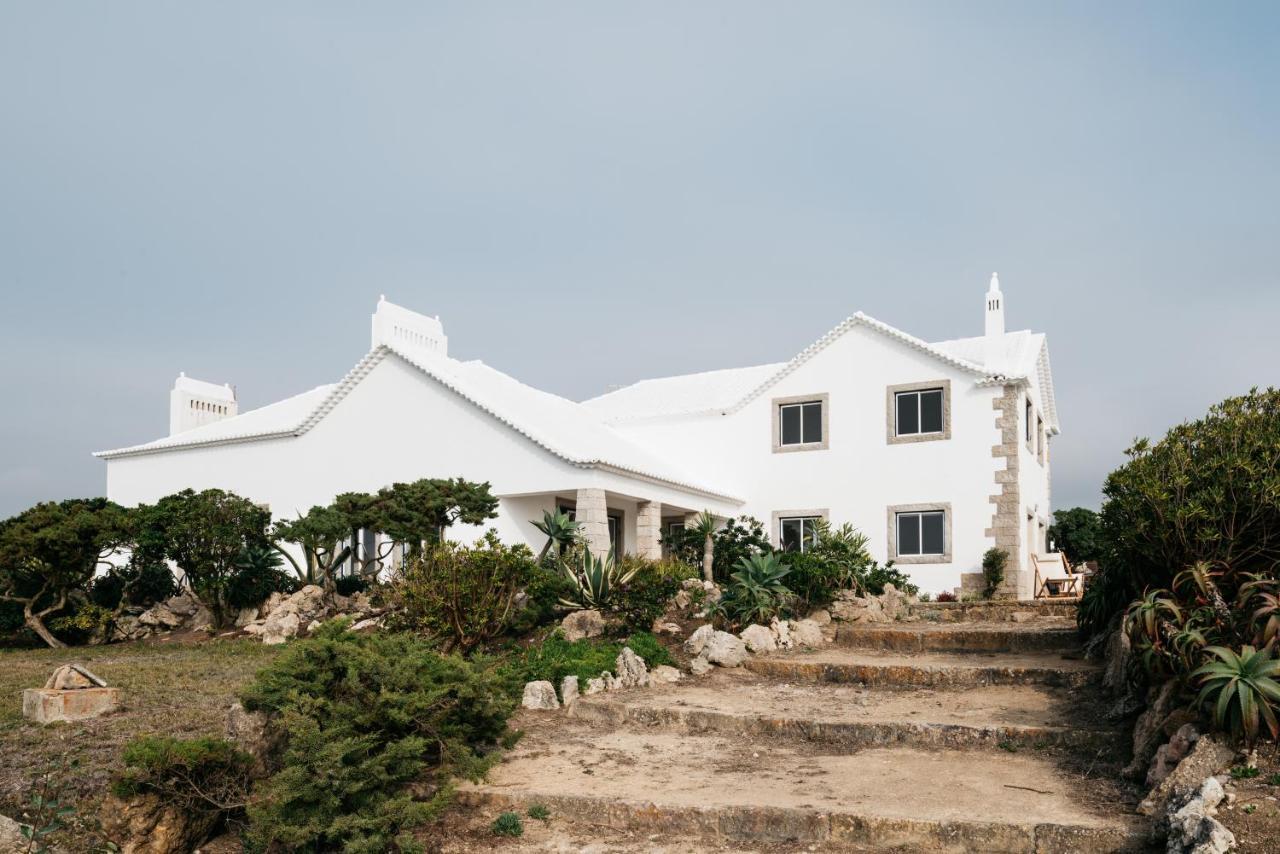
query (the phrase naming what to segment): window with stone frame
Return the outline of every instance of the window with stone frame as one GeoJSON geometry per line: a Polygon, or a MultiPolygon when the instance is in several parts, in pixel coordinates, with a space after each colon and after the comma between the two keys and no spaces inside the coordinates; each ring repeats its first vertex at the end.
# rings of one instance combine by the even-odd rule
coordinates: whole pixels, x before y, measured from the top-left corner
{"type": "Polygon", "coordinates": [[[940,387],[918,390],[902,391],[895,393],[895,428],[897,436],[913,436],[933,434],[941,434],[944,429],[944,390],[940,387]]]}
{"type": "Polygon", "coordinates": [[[792,517],[781,517],[778,521],[778,541],[782,550],[789,552],[804,552],[816,545],[818,524],[821,516],[796,516],[792,517]]]}
{"type": "Polygon", "coordinates": [[[899,512],[896,517],[897,533],[896,543],[898,556],[940,556],[946,553],[945,512],[941,510],[925,511],[899,512]]]}

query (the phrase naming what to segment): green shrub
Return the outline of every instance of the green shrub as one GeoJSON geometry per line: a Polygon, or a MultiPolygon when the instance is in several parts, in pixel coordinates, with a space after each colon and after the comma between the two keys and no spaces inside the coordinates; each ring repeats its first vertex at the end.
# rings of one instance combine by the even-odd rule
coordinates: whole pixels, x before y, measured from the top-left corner
{"type": "Polygon", "coordinates": [[[457,657],[437,655],[426,640],[407,633],[354,634],[346,631],[346,620],[326,623],[311,637],[291,643],[242,694],[246,708],[268,712],[283,736],[276,761],[281,769],[257,788],[250,810],[249,843],[254,850],[381,852],[421,850],[410,836],[411,830],[436,817],[449,800],[451,778],[477,779],[497,759],[499,747],[511,741],[506,722],[516,702],[498,674],[457,657]]]}
{"type": "Polygon", "coordinates": [[[536,803],[529,806],[526,812],[529,817],[536,820],[545,821],[549,820],[550,816],[549,808],[545,804],[536,803]]]}
{"type": "Polygon", "coordinates": [[[558,687],[565,676],[575,675],[584,686],[587,679],[599,677],[603,671],[616,671],[616,660],[624,646],[628,646],[651,667],[674,663],[665,647],[650,633],[635,633],[623,642],[600,639],[583,639],[569,643],[557,629],[541,641],[508,655],[499,668],[513,693],[517,693],[527,681],[546,680],[558,687]]]}
{"type": "Polygon", "coordinates": [[[1094,511],[1086,508],[1077,507],[1055,511],[1053,515],[1053,522],[1048,529],[1048,536],[1058,550],[1066,555],[1071,562],[1077,564],[1089,561],[1097,561],[1102,557],[1103,537],[1100,515],[1094,511]]]}
{"type": "Polygon", "coordinates": [[[783,581],[791,571],[777,553],[753,555],[742,559],[715,606],[715,612],[735,628],[752,623],[767,623],[774,618],[786,613],[794,597],[783,581]]]}
{"type": "Polygon", "coordinates": [[[628,555],[621,562],[621,574],[627,580],[618,585],[613,592],[611,611],[618,616],[626,629],[632,631],[650,631],[655,621],[664,613],[668,604],[680,589],[682,579],[696,577],[696,570],[683,564],[654,561],[628,555]]]}
{"type": "Polygon", "coordinates": [[[841,590],[852,588],[856,584],[854,568],[839,563],[835,560],[815,551],[789,553],[786,558],[790,571],[786,578],[786,586],[811,608],[821,607],[830,603],[841,590]]]}
{"type": "Polygon", "coordinates": [[[283,563],[279,553],[269,546],[259,543],[251,543],[244,548],[226,585],[225,596],[228,606],[237,610],[258,606],[274,593],[292,593],[298,589],[298,583],[294,576],[282,569],[283,563]]]}
{"type": "Polygon", "coordinates": [[[565,576],[556,563],[549,561],[535,565],[524,586],[524,598],[512,621],[511,633],[518,636],[526,635],[557,620],[565,613],[566,609],[561,603],[564,599],[571,597],[575,587],[565,576]]]}
{"type": "Polygon", "coordinates": [[[984,582],[984,598],[991,599],[996,595],[1005,578],[1005,571],[1008,560],[1008,553],[1003,549],[996,547],[991,547],[984,553],[982,561],[982,570],[984,582]]]}
{"type": "Polygon", "coordinates": [[[1083,637],[1088,638],[1106,631],[1114,618],[1125,610],[1133,596],[1130,582],[1121,569],[1104,563],[1088,580],[1077,609],[1077,626],[1083,637]]]}
{"type": "Polygon", "coordinates": [[[882,566],[873,560],[859,578],[860,585],[868,594],[879,595],[883,593],[886,584],[892,583],[896,590],[910,596],[918,594],[919,590],[918,586],[912,583],[907,575],[896,569],[891,560],[882,566]]]}
{"type": "Polygon", "coordinates": [[[179,591],[170,568],[162,561],[139,560],[135,558],[122,567],[114,567],[104,574],[97,576],[88,591],[90,600],[101,607],[113,610],[123,603],[138,607],[148,607],[176,595],[179,591]]]}
{"type": "Polygon", "coordinates": [[[85,601],[77,605],[71,613],[51,619],[49,623],[50,628],[56,632],[67,642],[73,645],[94,642],[100,643],[105,640],[113,619],[112,612],[91,602],[85,601]]]}
{"type": "Polygon", "coordinates": [[[537,570],[531,551],[524,545],[508,547],[499,542],[495,532],[491,531],[469,548],[450,542],[440,543],[426,548],[419,557],[412,559],[392,587],[392,596],[398,606],[393,613],[393,626],[425,634],[447,649],[468,652],[506,632],[514,621],[517,595],[537,570]]]}
{"type": "MultiPolygon", "coordinates": [[[[773,552],[773,548],[762,522],[750,516],[743,516],[736,519],[730,519],[713,534],[713,575],[718,584],[726,581],[742,559],[756,554],[773,552]]],[[[704,536],[688,525],[686,528],[669,531],[662,536],[663,545],[674,560],[690,566],[702,567],[704,553],[704,536]]]]}
{"type": "Polygon", "coordinates": [[[937,594],[936,601],[939,603],[944,603],[957,602],[958,600],[954,592],[945,591],[937,594]]]}
{"type": "Polygon", "coordinates": [[[562,602],[568,608],[606,609],[611,606],[617,589],[629,582],[640,567],[636,562],[616,561],[612,554],[592,555],[589,549],[583,548],[562,560],[560,565],[565,576],[573,585],[570,595],[562,602]]]}
{"type": "Polygon", "coordinates": [[[513,812],[504,812],[494,821],[491,827],[492,831],[495,835],[511,837],[519,837],[524,833],[523,823],[519,815],[513,812]]]}
{"type": "Polygon", "coordinates": [[[335,579],[335,592],[339,595],[348,597],[361,592],[365,592],[369,590],[370,584],[369,580],[362,576],[353,574],[339,577],[335,579]]]}
{"type": "Polygon", "coordinates": [[[140,795],[154,795],[166,806],[211,827],[228,817],[241,813],[246,805],[251,784],[252,757],[238,749],[229,741],[207,737],[184,739],[161,736],[142,736],[128,743],[123,752],[124,769],[113,781],[112,790],[118,797],[129,798],[140,795]]]}

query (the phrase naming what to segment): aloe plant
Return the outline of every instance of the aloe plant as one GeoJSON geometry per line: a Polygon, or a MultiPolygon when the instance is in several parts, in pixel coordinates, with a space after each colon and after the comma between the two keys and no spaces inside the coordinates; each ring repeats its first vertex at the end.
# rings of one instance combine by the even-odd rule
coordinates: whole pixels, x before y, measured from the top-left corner
{"type": "Polygon", "coordinates": [[[561,599],[561,605],[571,608],[606,608],[615,589],[631,580],[642,564],[636,563],[628,569],[616,562],[611,553],[600,557],[594,555],[585,547],[574,561],[561,561],[561,569],[568,580],[575,585],[575,597],[561,599]]]}
{"type": "Polygon", "coordinates": [[[552,511],[545,511],[541,522],[535,520],[531,521],[537,529],[546,535],[548,539],[537,557],[540,564],[550,550],[558,557],[564,547],[572,544],[578,536],[580,525],[567,514],[558,510],[552,511]]]}
{"type": "Polygon", "coordinates": [[[1214,646],[1205,650],[1217,659],[1205,664],[1190,674],[1193,679],[1198,679],[1201,687],[1196,706],[1211,701],[1214,724],[1219,728],[1228,729],[1235,735],[1243,734],[1247,746],[1252,746],[1258,735],[1260,724],[1265,724],[1273,739],[1280,737],[1280,722],[1277,718],[1277,708],[1280,704],[1280,683],[1276,678],[1280,673],[1280,660],[1272,658],[1272,647],[1268,645],[1260,650],[1245,644],[1239,654],[1226,647],[1214,646]]]}

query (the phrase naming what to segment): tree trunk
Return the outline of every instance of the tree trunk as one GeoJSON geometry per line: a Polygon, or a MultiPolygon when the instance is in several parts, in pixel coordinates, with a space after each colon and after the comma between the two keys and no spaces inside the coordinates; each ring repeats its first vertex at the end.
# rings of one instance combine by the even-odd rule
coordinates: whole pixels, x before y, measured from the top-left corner
{"type": "Polygon", "coordinates": [[[712,534],[707,534],[704,540],[703,569],[704,580],[714,582],[713,571],[714,543],[712,534]]]}
{"type": "Polygon", "coordinates": [[[43,623],[41,617],[32,613],[30,602],[24,605],[24,624],[41,638],[49,647],[57,649],[67,648],[67,644],[56,638],[43,623]]]}

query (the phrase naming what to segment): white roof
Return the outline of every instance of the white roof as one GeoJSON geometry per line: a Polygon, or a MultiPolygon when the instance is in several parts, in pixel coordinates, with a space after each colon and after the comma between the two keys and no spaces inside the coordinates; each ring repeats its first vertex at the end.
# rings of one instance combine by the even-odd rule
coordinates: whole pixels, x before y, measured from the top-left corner
{"type": "Polygon", "coordinates": [[[774,363],[751,367],[719,370],[640,381],[586,401],[582,403],[607,421],[652,417],[664,417],[727,410],[754,388],[779,371],[787,363],[774,363]]]}
{"type": "Polygon", "coordinates": [[[384,358],[392,354],[415,367],[556,456],[580,467],[602,467],[665,482],[721,498],[737,499],[722,490],[696,481],[614,431],[594,412],[580,404],[530,387],[479,361],[462,362],[422,348],[382,345],[369,352],[339,384],[322,386],[283,401],[155,441],[126,448],[98,452],[94,455],[106,459],[218,444],[302,435],[313,427],[384,358]]]}

